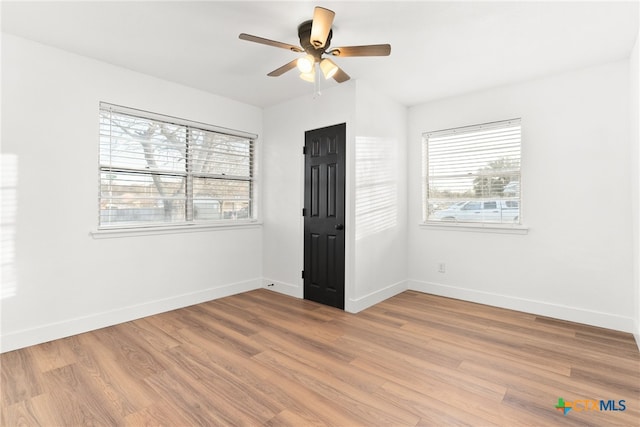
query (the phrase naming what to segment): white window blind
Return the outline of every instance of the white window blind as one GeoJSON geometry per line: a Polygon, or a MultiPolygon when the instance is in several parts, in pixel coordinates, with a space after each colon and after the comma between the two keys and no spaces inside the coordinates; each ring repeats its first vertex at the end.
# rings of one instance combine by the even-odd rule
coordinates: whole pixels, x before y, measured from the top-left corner
{"type": "Polygon", "coordinates": [[[254,155],[254,145],[255,135],[248,134],[152,113],[101,103],[99,116],[100,124],[99,170],[100,175],[99,216],[99,227],[157,226],[213,222],[227,220],[244,220],[252,218],[254,155]]]}
{"type": "Polygon", "coordinates": [[[423,219],[428,222],[437,221],[483,223],[520,224],[521,216],[520,212],[521,202],[520,188],[521,172],[521,119],[513,119],[504,121],[424,133],[423,138],[423,219]]]}

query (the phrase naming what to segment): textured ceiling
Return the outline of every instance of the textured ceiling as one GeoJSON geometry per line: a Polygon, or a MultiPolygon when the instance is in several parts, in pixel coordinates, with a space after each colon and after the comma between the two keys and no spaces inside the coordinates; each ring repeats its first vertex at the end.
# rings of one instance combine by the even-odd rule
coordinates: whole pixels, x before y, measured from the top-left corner
{"type": "MultiPolygon", "coordinates": [[[[628,57],[638,33],[638,1],[628,2],[489,2],[365,1],[315,2],[235,1],[117,2],[113,1],[57,2],[19,2],[3,1],[1,7],[2,31],[127,68],[254,105],[264,107],[313,92],[313,85],[299,79],[295,69],[278,78],[266,77],[267,73],[295,58],[296,54],[285,50],[238,40],[238,34],[243,32],[297,45],[297,25],[312,17],[314,6],[319,5],[336,11],[332,46],[390,43],[393,51],[389,57],[361,58],[336,58],[335,62],[355,79],[365,80],[401,103],[409,106],[435,99],[525,80],[586,66],[628,57]]],[[[324,87],[338,85],[334,80],[321,82],[324,87]]]]}

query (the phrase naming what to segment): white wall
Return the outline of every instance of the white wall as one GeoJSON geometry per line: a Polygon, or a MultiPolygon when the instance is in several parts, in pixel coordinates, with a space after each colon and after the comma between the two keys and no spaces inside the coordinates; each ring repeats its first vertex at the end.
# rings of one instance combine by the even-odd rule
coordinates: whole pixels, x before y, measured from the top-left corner
{"type": "Polygon", "coordinates": [[[409,287],[418,290],[625,331],[632,331],[633,306],[631,186],[629,120],[629,63],[625,60],[529,82],[442,100],[411,108],[409,114],[409,287]],[[527,235],[501,234],[421,228],[420,146],[422,132],[513,118],[521,117],[523,133],[522,166],[523,222],[530,228],[527,235]],[[438,262],[446,263],[446,273],[437,273],[438,262]]]}
{"type": "Polygon", "coordinates": [[[345,308],[349,311],[357,312],[405,290],[407,286],[407,194],[406,190],[407,142],[407,108],[390,99],[363,81],[357,81],[356,86],[355,148],[353,168],[355,176],[353,196],[350,201],[355,219],[354,291],[345,308]]]}
{"type": "MultiPolygon", "coordinates": [[[[406,289],[406,108],[380,94],[362,82],[351,81],[324,91],[321,96],[314,99],[312,94],[265,109],[264,117],[264,251],[263,258],[265,286],[272,290],[301,298],[303,294],[303,281],[300,274],[303,264],[303,219],[301,215],[304,193],[304,159],[302,152],[305,131],[345,122],[347,123],[346,220],[345,310],[354,313],[406,289]],[[367,193],[361,167],[368,159],[370,153],[387,155],[377,166],[387,170],[387,180],[377,194],[367,193]],[[392,214],[393,218],[378,216],[372,210],[380,208],[380,196],[389,199],[382,203],[394,209],[383,209],[383,214],[392,214]]],[[[378,169],[376,176],[381,177],[378,169]]]]}
{"type": "MultiPolygon", "coordinates": [[[[263,217],[264,225],[263,244],[264,286],[272,285],[269,289],[300,298],[303,298],[303,281],[301,277],[304,262],[303,253],[303,219],[302,214],[304,190],[304,157],[302,153],[305,131],[346,122],[347,165],[351,162],[353,146],[353,124],[355,117],[355,83],[351,81],[323,91],[321,96],[313,97],[313,85],[300,80],[299,84],[309,85],[309,94],[265,109],[264,114],[263,181],[263,217]]],[[[345,293],[349,292],[351,285],[349,260],[353,245],[350,232],[353,224],[347,205],[345,228],[347,255],[345,293]]],[[[352,173],[347,166],[346,178],[347,201],[353,177],[352,173]]]]}
{"type": "Polygon", "coordinates": [[[105,239],[93,239],[89,232],[97,228],[98,160],[98,103],[103,101],[175,116],[254,133],[261,134],[262,112],[257,108],[7,35],[2,37],[2,154],[4,175],[9,174],[15,180],[16,190],[3,193],[15,199],[2,204],[10,210],[17,209],[15,216],[3,214],[3,262],[10,261],[2,276],[2,351],[8,350],[259,287],[261,274],[261,229],[257,226],[241,229],[105,239]]]}
{"type": "Polygon", "coordinates": [[[3,187],[3,262],[10,261],[3,269],[1,314],[2,352],[273,283],[272,289],[302,298],[303,234],[303,158],[301,151],[306,130],[347,122],[347,233],[346,310],[356,312],[409,286],[414,289],[586,323],[640,333],[640,306],[638,201],[640,197],[637,42],[631,60],[613,63],[526,83],[429,103],[407,110],[362,82],[352,81],[327,90],[316,100],[310,95],[262,110],[239,103],[3,34],[2,47],[2,163],[3,187]],[[97,108],[100,100],[259,134],[263,227],[94,240],[89,232],[97,226],[97,108]],[[421,132],[521,116],[523,121],[523,218],[530,230],[527,236],[421,229],[420,144],[421,132]],[[378,203],[362,189],[367,180],[360,176],[369,146],[388,156],[382,167],[386,168],[397,210],[386,210],[395,220],[376,222],[363,206],[378,203]],[[436,273],[438,262],[447,263],[447,274],[436,273]]]}
{"type": "Polygon", "coordinates": [[[634,299],[635,303],[634,326],[633,330],[635,335],[636,343],[640,350],[640,109],[639,105],[640,93],[640,30],[634,46],[631,53],[629,70],[630,86],[630,113],[631,135],[631,167],[632,171],[631,180],[631,186],[632,190],[631,197],[633,205],[632,209],[633,227],[633,281],[635,288],[635,294],[634,299]]]}

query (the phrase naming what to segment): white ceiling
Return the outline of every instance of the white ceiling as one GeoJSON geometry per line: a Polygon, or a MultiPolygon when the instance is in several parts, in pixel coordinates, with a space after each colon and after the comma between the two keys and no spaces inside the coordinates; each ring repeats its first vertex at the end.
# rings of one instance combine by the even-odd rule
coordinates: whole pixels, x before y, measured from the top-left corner
{"type": "MultiPolygon", "coordinates": [[[[151,1],[1,2],[1,30],[69,51],[257,106],[264,107],[313,92],[313,85],[299,79],[295,69],[278,78],[267,77],[267,73],[295,58],[296,54],[286,50],[240,40],[237,35],[242,32],[297,45],[297,25],[312,17],[314,6],[319,5],[336,11],[331,46],[390,43],[393,51],[389,57],[334,59],[352,78],[366,80],[401,103],[409,106],[435,99],[525,80],[563,71],[628,57],[638,34],[639,4],[638,0],[629,2],[606,1],[602,2],[528,2],[336,1],[249,2],[245,1],[151,1]]],[[[337,85],[334,80],[322,82],[324,88],[337,85]]]]}

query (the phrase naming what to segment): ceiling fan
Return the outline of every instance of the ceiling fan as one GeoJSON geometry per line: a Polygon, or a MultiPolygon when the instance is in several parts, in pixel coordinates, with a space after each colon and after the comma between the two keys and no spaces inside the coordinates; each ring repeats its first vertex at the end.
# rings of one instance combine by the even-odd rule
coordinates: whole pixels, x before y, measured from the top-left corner
{"type": "Polygon", "coordinates": [[[339,83],[349,80],[350,76],[341,69],[329,58],[323,58],[324,54],[338,57],[371,56],[390,56],[391,46],[387,44],[383,44],[340,47],[329,49],[333,33],[332,28],[335,13],[327,8],[315,7],[313,18],[298,25],[298,34],[301,46],[292,45],[244,33],[239,34],[240,39],[306,54],[272,71],[267,75],[274,77],[279,76],[296,67],[301,71],[300,77],[305,81],[316,82],[316,67],[320,70],[326,79],[332,78],[339,83]]]}

